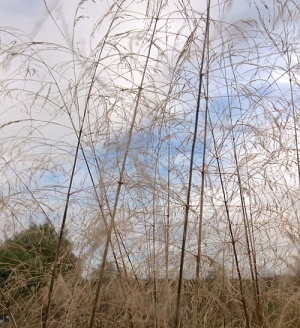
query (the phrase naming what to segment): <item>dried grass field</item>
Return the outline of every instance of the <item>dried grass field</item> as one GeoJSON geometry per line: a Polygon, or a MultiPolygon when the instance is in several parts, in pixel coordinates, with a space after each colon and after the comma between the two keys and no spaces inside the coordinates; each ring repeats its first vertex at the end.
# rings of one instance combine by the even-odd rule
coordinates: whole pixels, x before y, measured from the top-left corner
{"type": "Polygon", "coordinates": [[[289,328],[300,327],[300,230],[298,209],[300,184],[299,125],[300,107],[300,2],[296,0],[205,0],[86,0],[76,1],[40,0],[33,2],[0,2],[0,318],[10,318],[0,326],[19,328],[94,328],[98,327],[165,328],[289,328]]]}

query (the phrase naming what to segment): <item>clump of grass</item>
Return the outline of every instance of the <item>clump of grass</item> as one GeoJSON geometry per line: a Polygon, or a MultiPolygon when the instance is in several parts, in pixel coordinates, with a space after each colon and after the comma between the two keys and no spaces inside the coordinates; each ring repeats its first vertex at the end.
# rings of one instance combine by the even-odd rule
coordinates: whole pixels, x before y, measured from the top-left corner
{"type": "Polygon", "coordinates": [[[292,1],[277,1],[272,5],[245,0],[246,13],[238,13],[234,1],[208,1],[204,4],[188,1],[75,1],[68,9],[68,15],[63,16],[65,4],[44,2],[45,15],[37,22],[41,32],[47,19],[52,22],[56,43],[44,36],[30,35],[9,27],[1,28],[0,62],[3,75],[0,81],[1,113],[4,121],[1,125],[1,218],[7,238],[26,228],[29,222],[49,222],[55,231],[55,256],[49,269],[36,261],[31,262],[41,274],[39,287],[20,293],[28,284],[29,275],[22,272],[23,262],[16,265],[8,283],[1,290],[1,306],[11,317],[12,327],[173,327],[273,327],[297,327],[299,306],[298,273],[285,274],[281,259],[288,256],[285,262],[289,264],[291,244],[298,246],[300,236],[295,233],[286,236],[285,229],[298,225],[298,200],[300,172],[298,145],[298,29],[299,7],[292,1]],[[77,258],[71,275],[60,275],[59,268],[65,256],[63,241],[68,228],[77,258]],[[271,274],[267,278],[262,274],[261,267],[271,274]]]}

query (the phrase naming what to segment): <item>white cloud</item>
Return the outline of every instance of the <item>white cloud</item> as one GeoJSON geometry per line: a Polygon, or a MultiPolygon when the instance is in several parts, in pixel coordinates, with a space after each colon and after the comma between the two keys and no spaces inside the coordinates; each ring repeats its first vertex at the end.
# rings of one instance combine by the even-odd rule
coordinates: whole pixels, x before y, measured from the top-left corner
{"type": "MultiPolygon", "coordinates": [[[[29,37],[22,36],[15,39],[2,30],[1,42],[5,49],[24,51],[22,55],[2,68],[4,78],[1,85],[10,89],[19,87],[6,98],[2,88],[1,137],[2,156],[11,163],[28,185],[32,182],[30,174],[36,176],[36,194],[60,216],[64,195],[77,141],[74,127],[78,132],[86,103],[89,85],[97,55],[118,6],[110,9],[111,2],[86,1],[78,12],[76,24],[74,22],[76,3],[72,1],[53,1],[48,4],[57,26],[46,11],[42,0],[36,6],[30,1],[10,2],[2,1],[0,5],[1,25],[22,29],[29,37]],[[46,41],[54,44],[24,45],[31,40],[38,42],[46,41]],[[42,187],[52,184],[61,190],[45,191],[42,187]],[[39,93],[41,97],[33,102],[30,94],[39,93]],[[38,180],[42,170],[46,170],[49,174],[38,180]],[[72,45],[73,31],[75,37],[73,58],[72,45]]],[[[222,174],[227,185],[232,217],[236,225],[236,234],[241,237],[241,249],[244,245],[241,224],[241,208],[232,147],[230,113],[234,115],[240,169],[243,175],[243,186],[247,204],[253,201],[252,211],[257,227],[266,221],[269,228],[278,225],[280,212],[286,220],[291,213],[291,203],[281,201],[294,185],[286,181],[287,173],[284,168],[295,164],[291,158],[294,154],[282,151],[277,147],[292,148],[293,139],[282,139],[291,132],[290,123],[282,127],[283,131],[270,131],[283,116],[274,121],[273,105],[284,111],[289,99],[282,99],[285,78],[276,67],[284,64],[265,31],[257,31],[258,14],[255,7],[248,8],[246,2],[233,1],[224,15],[220,3],[215,0],[211,28],[210,61],[211,65],[209,90],[211,119],[223,168],[222,174]],[[263,207],[276,207],[280,201],[283,209],[277,209],[275,215],[263,207]],[[272,181],[269,189],[264,185],[264,181],[272,181]],[[246,189],[248,181],[252,190],[246,189]],[[276,185],[276,192],[269,190],[276,185]],[[224,17],[225,23],[218,20],[224,17]]],[[[158,22],[138,114],[133,141],[125,182],[118,219],[126,226],[126,210],[132,217],[131,225],[149,223],[148,212],[156,208],[160,219],[165,214],[167,188],[166,184],[167,152],[169,142],[172,152],[172,192],[174,233],[172,242],[179,245],[188,172],[188,164],[197,94],[197,89],[203,42],[205,8],[196,1],[190,1],[191,7],[182,8],[179,2],[169,2],[158,22]],[[157,201],[149,191],[154,184],[162,197],[157,201]],[[170,117],[170,131],[166,120],[170,117]],[[180,57],[180,70],[176,64],[180,57]]],[[[83,133],[83,142],[101,199],[108,213],[104,195],[106,191],[112,205],[119,174],[121,159],[126,145],[128,129],[142,76],[153,26],[151,7],[147,12],[143,2],[124,2],[123,12],[108,35],[106,47],[102,55],[90,101],[83,133]],[[105,176],[104,185],[99,184],[99,172],[105,176]]],[[[228,250],[228,233],[220,228],[227,225],[219,179],[216,173],[216,153],[209,130],[206,197],[205,235],[206,251],[219,254],[220,247],[228,250]]],[[[199,167],[195,169],[193,185],[190,241],[189,248],[194,249],[199,200],[200,170],[202,151],[204,101],[202,101],[196,161],[199,167]]],[[[87,188],[91,186],[84,170],[84,161],[81,155],[75,182],[74,213],[92,216],[86,206],[93,206],[96,202],[87,188]]],[[[4,192],[10,197],[8,180],[12,178],[24,195],[26,189],[2,161],[2,167],[7,169],[4,192]]],[[[268,9],[261,4],[262,14],[267,18],[268,9]]],[[[178,245],[171,245],[172,250],[178,250],[178,245]]],[[[295,176],[294,168],[289,174],[295,176]]]]}

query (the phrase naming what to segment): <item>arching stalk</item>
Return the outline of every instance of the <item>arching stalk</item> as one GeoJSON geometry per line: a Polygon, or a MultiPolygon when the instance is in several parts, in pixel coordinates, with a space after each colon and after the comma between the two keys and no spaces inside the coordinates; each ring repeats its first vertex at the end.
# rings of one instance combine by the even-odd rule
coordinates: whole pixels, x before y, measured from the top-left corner
{"type": "Polygon", "coordinates": [[[180,313],[181,293],[183,277],[183,273],[185,254],[185,249],[188,225],[190,205],[191,191],[193,175],[194,158],[196,145],[200,107],[201,93],[203,81],[203,76],[204,64],[205,52],[209,35],[210,10],[211,2],[212,1],[208,0],[207,5],[207,13],[204,39],[201,63],[200,67],[199,78],[198,95],[195,114],[195,120],[191,153],[190,159],[189,174],[189,178],[188,182],[186,202],[185,207],[183,236],[182,241],[180,262],[180,266],[178,282],[177,295],[176,303],[175,322],[175,326],[178,327],[180,326],[180,313]]]}
{"type": "Polygon", "coordinates": [[[154,26],[152,34],[144,68],[142,76],[140,85],[138,89],[138,93],[136,97],[135,104],[133,111],[133,114],[128,135],[128,139],[126,145],[125,151],[120,172],[117,190],[111,218],[107,233],[107,237],[104,249],[103,257],[102,262],[99,273],[99,279],[97,284],[96,291],[89,326],[89,328],[93,328],[95,321],[95,317],[99,299],[101,287],[102,285],[105,266],[112,232],[115,222],[119,200],[120,195],[123,183],[124,174],[125,174],[127,158],[129,153],[130,147],[139,106],[145,77],[152,48],[160,13],[162,6],[162,0],[159,6],[157,15],[154,20],[154,26]]]}

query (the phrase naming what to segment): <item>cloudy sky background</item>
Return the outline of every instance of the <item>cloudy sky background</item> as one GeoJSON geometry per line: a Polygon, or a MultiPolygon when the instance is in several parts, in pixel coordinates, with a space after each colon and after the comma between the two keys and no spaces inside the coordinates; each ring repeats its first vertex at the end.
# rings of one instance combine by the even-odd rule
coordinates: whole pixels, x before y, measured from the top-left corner
{"type": "MultiPolygon", "coordinates": [[[[68,220],[68,226],[80,250],[101,259],[101,240],[105,239],[104,219],[108,219],[110,210],[114,203],[122,161],[148,51],[158,5],[157,1],[131,1],[123,3],[121,10],[110,1],[86,1],[78,9],[76,1],[48,1],[46,9],[44,1],[2,1],[0,5],[1,61],[1,170],[3,226],[7,234],[26,226],[30,220],[41,221],[47,216],[59,228],[84,109],[88,109],[83,128],[82,145],[85,157],[79,152],[68,220]],[[90,98],[87,97],[96,61],[102,50],[90,98]],[[87,162],[96,187],[96,195],[87,168],[87,162]],[[114,16],[118,18],[109,31],[114,16]]],[[[297,65],[297,11],[293,4],[267,2],[243,1],[212,1],[209,64],[205,60],[203,97],[206,93],[206,77],[208,71],[209,89],[208,94],[211,125],[208,130],[204,208],[203,247],[204,267],[208,262],[205,256],[213,257],[217,262],[227,261],[227,268],[232,265],[232,253],[216,157],[220,158],[227,199],[241,258],[245,257],[245,242],[240,194],[242,190],[261,268],[267,272],[275,267],[280,271],[283,254],[292,250],[287,247],[286,229],[294,229],[297,236],[298,207],[297,196],[299,188],[295,147],[295,126],[299,101],[297,65]],[[235,138],[238,166],[242,181],[239,186],[233,148],[233,137],[235,138]],[[291,93],[294,98],[295,107],[291,107],[291,93]]],[[[172,267],[176,272],[178,265],[178,251],[181,244],[183,215],[186,198],[189,163],[195,116],[206,12],[196,1],[171,1],[160,13],[133,132],[117,217],[117,228],[123,237],[128,252],[145,273],[150,269],[143,266],[143,261],[153,257],[153,249],[157,252],[157,263],[163,268],[168,191],[171,200],[169,249],[172,267]]],[[[205,101],[202,97],[193,176],[192,196],[187,249],[187,268],[193,269],[197,247],[196,236],[199,218],[205,101]]]]}

